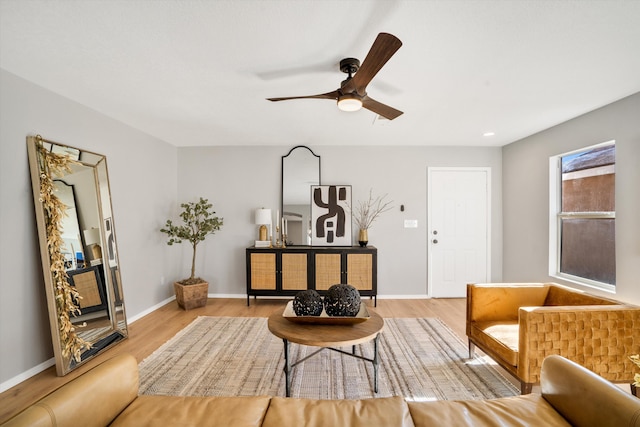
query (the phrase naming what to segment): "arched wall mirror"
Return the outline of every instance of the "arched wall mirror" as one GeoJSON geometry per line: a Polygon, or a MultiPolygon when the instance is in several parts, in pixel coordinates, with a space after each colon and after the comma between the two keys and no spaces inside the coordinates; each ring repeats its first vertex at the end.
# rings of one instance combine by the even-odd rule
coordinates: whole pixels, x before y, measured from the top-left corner
{"type": "Polygon", "coordinates": [[[320,167],[320,156],[316,155],[309,147],[299,145],[291,149],[288,154],[282,156],[282,171],[281,204],[283,218],[287,223],[287,246],[306,246],[311,245],[311,185],[320,185],[321,180],[320,167]]]}
{"type": "Polygon", "coordinates": [[[106,160],[105,156],[49,141],[37,137],[27,137],[28,151],[42,263],[57,374],[64,375],[128,336],[127,325],[117,251],[106,160]]]}

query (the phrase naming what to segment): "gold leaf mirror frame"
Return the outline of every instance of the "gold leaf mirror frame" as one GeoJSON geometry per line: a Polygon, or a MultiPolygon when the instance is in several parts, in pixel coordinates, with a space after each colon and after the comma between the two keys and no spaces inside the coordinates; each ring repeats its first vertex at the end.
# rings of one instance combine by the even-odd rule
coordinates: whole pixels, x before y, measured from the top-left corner
{"type": "Polygon", "coordinates": [[[44,280],[57,375],[63,376],[127,337],[128,333],[111,201],[106,156],[44,139],[40,135],[26,137],[44,280]]]}

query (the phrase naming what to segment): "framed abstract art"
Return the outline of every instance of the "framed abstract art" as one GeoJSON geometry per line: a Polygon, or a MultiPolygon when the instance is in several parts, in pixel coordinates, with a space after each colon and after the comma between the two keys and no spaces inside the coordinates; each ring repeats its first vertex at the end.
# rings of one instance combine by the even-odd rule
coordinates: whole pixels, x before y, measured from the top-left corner
{"type": "Polygon", "coordinates": [[[351,204],[351,185],[319,185],[317,186],[311,186],[311,227],[312,231],[311,242],[311,246],[352,246],[351,212],[349,208],[351,204]]]}

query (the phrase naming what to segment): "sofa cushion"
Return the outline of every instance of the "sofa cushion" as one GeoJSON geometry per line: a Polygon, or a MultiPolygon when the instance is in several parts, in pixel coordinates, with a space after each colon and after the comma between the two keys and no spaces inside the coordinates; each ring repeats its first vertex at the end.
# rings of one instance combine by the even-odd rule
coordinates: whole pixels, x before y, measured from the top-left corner
{"type": "Polygon", "coordinates": [[[414,426],[410,416],[407,404],[401,397],[380,398],[357,400],[327,400],[301,399],[274,397],[264,421],[263,427],[311,427],[338,426],[361,427],[383,426],[388,427],[410,427],[414,426]]]}
{"type": "Polygon", "coordinates": [[[492,351],[506,362],[513,366],[517,366],[518,362],[519,325],[517,320],[506,320],[499,322],[478,322],[471,325],[471,337],[483,347],[488,350],[492,351]]]}
{"type": "Polygon", "coordinates": [[[556,426],[569,427],[570,425],[550,404],[539,395],[535,394],[490,400],[462,401],[408,402],[409,409],[416,427],[455,426],[472,426],[476,427],[483,426],[539,426],[552,427],[556,426]]]}
{"type": "Polygon", "coordinates": [[[230,426],[245,427],[261,426],[270,401],[270,397],[201,397],[153,396],[144,395],[139,397],[121,413],[111,425],[116,426],[132,426],[136,427],[155,426],[177,426],[186,427],[215,426],[226,427],[230,426]]]}

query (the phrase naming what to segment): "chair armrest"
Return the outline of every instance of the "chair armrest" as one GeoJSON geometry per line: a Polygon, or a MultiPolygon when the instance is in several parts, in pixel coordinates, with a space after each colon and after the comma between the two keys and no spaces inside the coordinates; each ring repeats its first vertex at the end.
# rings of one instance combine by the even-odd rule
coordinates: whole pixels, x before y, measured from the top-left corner
{"type": "Polygon", "coordinates": [[[491,283],[489,284],[467,284],[467,322],[512,320],[513,321],[518,319],[518,311],[521,306],[530,306],[543,305],[549,289],[549,285],[541,283],[491,283]]]}
{"type": "Polygon", "coordinates": [[[633,377],[634,367],[627,355],[640,353],[640,307],[621,305],[587,305],[583,306],[564,306],[522,307],[519,311],[519,332],[518,377],[528,383],[538,383],[542,361],[549,355],[561,355],[614,382],[630,381],[633,377]]]}

